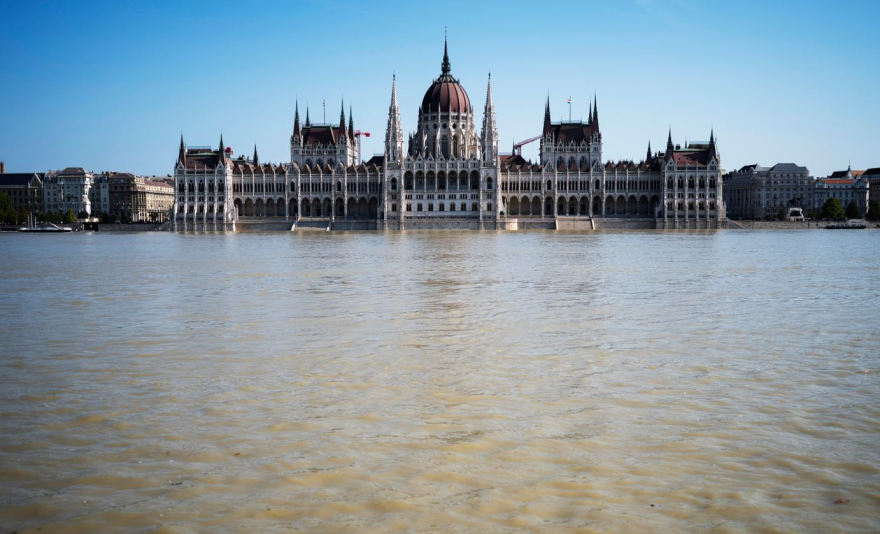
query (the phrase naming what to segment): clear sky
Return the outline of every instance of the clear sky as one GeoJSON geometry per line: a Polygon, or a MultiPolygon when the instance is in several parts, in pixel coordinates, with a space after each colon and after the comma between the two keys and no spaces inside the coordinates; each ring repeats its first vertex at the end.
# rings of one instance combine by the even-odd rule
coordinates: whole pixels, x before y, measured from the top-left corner
{"type": "MultiPolygon", "coordinates": [[[[572,96],[572,118],[586,118],[589,99],[597,92],[606,160],[644,158],[649,137],[654,148],[663,150],[670,125],[675,142],[707,139],[713,125],[726,170],[753,163],[793,162],[807,166],[818,177],[851,164],[856,169],[880,166],[880,1],[734,1],[660,0],[553,2],[373,2],[317,1],[233,2],[111,1],[48,2],[35,0],[0,2],[0,156],[10,172],[56,169],[71,166],[162,175],[172,172],[181,132],[189,145],[217,145],[222,130],[226,144],[250,156],[256,143],[262,160],[286,162],[296,98],[303,114],[308,103],[313,121],[321,120],[323,99],[327,99],[326,119],[338,121],[341,98],[354,107],[355,128],[372,132],[362,151],[365,158],[383,149],[392,74],[396,71],[404,131],[414,131],[418,105],[427,87],[440,72],[444,26],[448,27],[451,70],[468,91],[481,126],[487,74],[491,69],[501,149],[541,132],[544,101],[549,90],[553,120],[568,117],[567,97],[572,96]]],[[[523,152],[528,159],[537,157],[537,142],[523,152]]]]}

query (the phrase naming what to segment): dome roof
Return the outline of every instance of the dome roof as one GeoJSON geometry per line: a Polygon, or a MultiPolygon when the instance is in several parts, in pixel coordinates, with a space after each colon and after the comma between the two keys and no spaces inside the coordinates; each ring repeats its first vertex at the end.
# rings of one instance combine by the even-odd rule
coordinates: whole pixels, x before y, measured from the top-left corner
{"type": "Polygon", "coordinates": [[[446,43],[444,43],[444,55],[441,76],[435,80],[426,92],[422,102],[421,108],[423,112],[449,112],[468,113],[473,111],[466,91],[454,77],[450,74],[451,68],[448,57],[446,43]]]}

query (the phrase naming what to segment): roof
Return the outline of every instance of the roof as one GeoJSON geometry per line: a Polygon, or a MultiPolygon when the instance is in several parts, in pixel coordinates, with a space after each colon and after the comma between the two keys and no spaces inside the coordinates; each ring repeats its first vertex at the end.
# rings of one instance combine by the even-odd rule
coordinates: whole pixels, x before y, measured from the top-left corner
{"type": "Polygon", "coordinates": [[[313,125],[302,128],[303,145],[336,145],[339,138],[343,136],[340,127],[329,125],[313,125]]]}
{"type": "Polygon", "coordinates": [[[857,170],[846,170],[842,171],[834,171],[828,178],[843,178],[847,177],[847,173],[851,173],[851,178],[857,178],[861,176],[865,173],[865,171],[857,170]]]}
{"type": "Polygon", "coordinates": [[[851,185],[856,181],[853,179],[826,179],[820,181],[825,184],[846,185],[851,185]]]}
{"type": "Polygon", "coordinates": [[[674,161],[677,166],[688,165],[692,166],[701,165],[707,165],[709,161],[709,150],[674,150],[673,155],[674,161]]]}
{"type": "Polygon", "coordinates": [[[864,172],[864,176],[869,176],[867,175],[873,176],[880,175],[880,167],[876,167],[874,168],[870,168],[865,171],[864,172]]]}
{"type": "Polygon", "coordinates": [[[24,187],[28,186],[31,180],[35,177],[42,180],[44,174],[32,173],[6,173],[0,174],[0,187],[24,187]]]}
{"type": "Polygon", "coordinates": [[[556,124],[551,124],[550,130],[556,141],[566,143],[573,142],[577,144],[588,140],[594,132],[599,133],[594,123],[585,123],[581,121],[574,122],[563,122],[556,124]]]}
{"type": "Polygon", "coordinates": [[[769,170],[777,172],[808,172],[807,168],[803,166],[799,166],[793,163],[779,163],[775,165],[769,170]]]}
{"type": "Polygon", "coordinates": [[[376,166],[380,168],[384,168],[384,155],[374,155],[371,159],[366,162],[366,165],[371,166],[376,166]]]}

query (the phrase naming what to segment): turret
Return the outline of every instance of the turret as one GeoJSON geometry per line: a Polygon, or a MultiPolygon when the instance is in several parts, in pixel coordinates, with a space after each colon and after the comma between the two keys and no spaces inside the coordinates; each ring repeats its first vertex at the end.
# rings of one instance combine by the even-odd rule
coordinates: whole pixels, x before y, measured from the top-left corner
{"type": "Polygon", "coordinates": [[[672,142],[671,133],[671,127],[669,130],[665,158],[667,161],[674,158],[674,146],[672,142]]]}
{"type": "Polygon", "coordinates": [[[385,150],[387,163],[400,161],[403,157],[403,136],[399,109],[397,100],[396,89],[396,75],[393,75],[391,102],[389,108],[388,122],[386,131],[385,150]]]}
{"type": "Polygon", "coordinates": [[[652,158],[652,154],[650,140],[649,141],[647,151],[646,162],[650,162],[652,158]]]}
{"type": "Polygon", "coordinates": [[[255,143],[253,158],[253,163],[256,167],[257,166],[259,165],[259,161],[256,144],[255,143]]]}
{"type": "Polygon", "coordinates": [[[221,132],[220,142],[219,145],[220,163],[226,163],[225,146],[223,141],[223,137],[221,132]]]}
{"type": "Polygon", "coordinates": [[[482,153],[484,161],[490,162],[496,159],[498,151],[498,135],[493,101],[491,87],[491,74],[489,74],[487,89],[487,93],[486,102],[484,110],[484,117],[481,144],[482,153]]]}
{"type": "Polygon", "coordinates": [[[352,108],[350,104],[349,118],[349,122],[348,131],[350,139],[354,142],[355,140],[354,129],[352,108]]]}

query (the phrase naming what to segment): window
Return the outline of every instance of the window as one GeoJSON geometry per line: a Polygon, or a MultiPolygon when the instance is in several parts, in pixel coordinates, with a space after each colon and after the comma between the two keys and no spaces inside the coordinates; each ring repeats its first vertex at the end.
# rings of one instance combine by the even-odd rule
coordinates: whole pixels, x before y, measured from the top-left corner
{"type": "Polygon", "coordinates": [[[406,206],[406,211],[411,212],[412,210],[412,205],[411,203],[407,203],[406,206]]]}
{"type": "Polygon", "coordinates": [[[428,206],[428,210],[429,212],[433,212],[434,210],[434,205],[433,203],[429,203],[428,206]]]}
{"type": "Polygon", "coordinates": [[[423,211],[423,206],[420,202],[418,205],[417,203],[417,211],[419,212],[423,211]]]}
{"type": "Polygon", "coordinates": [[[479,211],[478,204],[476,203],[472,203],[471,210],[474,211],[479,211]]]}
{"type": "Polygon", "coordinates": [[[462,202],[461,205],[460,210],[463,211],[467,211],[466,204],[467,203],[462,202]]]}
{"type": "Polygon", "coordinates": [[[391,211],[393,212],[397,212],[397,204],[394,204],[394,202],[391,206],[391,211]]]}

